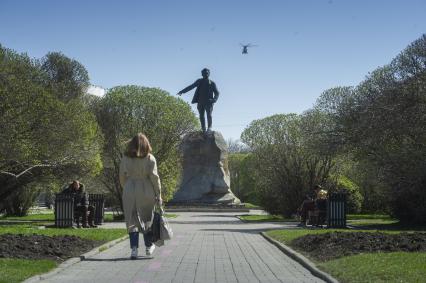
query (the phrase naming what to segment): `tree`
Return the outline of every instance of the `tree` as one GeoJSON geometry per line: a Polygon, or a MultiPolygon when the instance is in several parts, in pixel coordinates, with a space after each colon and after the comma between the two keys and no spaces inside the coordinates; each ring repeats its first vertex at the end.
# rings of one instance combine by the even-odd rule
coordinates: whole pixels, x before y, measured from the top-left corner
{"type": "Polygon", "coordinates": [[[230,154],[235,153],[244,153],[249,151],[248,147],[243,143],[239,140],[234,140],[231,138],[230,138],[225,142],[227,143],[228,151],[230,154]]]}
{"type": "Polygon", "coordinates": [[[243,202],[249,202],[255,204],[259,203],[258,193],[255,186],[255,178],[252,173],[256,170],[254,159],[252,153],[230,153],[228,159],[228,164],[230,173],[231,185],[231,189],[234,194],[243,202]]]}
{"type": "Polygon", "coordinates": [[[89,79],[88,72],[82,64],[75,60],[67,57],[59,52],[49,52],[42,60],[42,70],[46,73],[47,77],[46,83],[57,97],[61,100],[66,102],[70,100],[82,98],[86,93],[89,86],[89,79]]]}
{"type": "Polygon", "coordinates": [[[49,80],[39,61],[28,57],[24,54],[18,54],[12,50],[1,47],[0,54],[0,186],[0,210],[3,210],[9,197],[18,195],[20,191],[50,174],[55,178],[76,174],[95,173],[101,169],[100,151],[101,137],[94,117],[79,100],[61,101],[46,84],[49,80]]]}
{"type": "Polygon", "coordinates": [[[271,213],[291,216],[297,209],[306,194],[316,184],[325,183],[333,168],[333,161],[331,156],[319,154],[309,147],[308,140],[312,139],[312,133],[306,130],[314,127],[314,123],[319,121],[306,116],[294,114],[281,114],[254,121],[242,132],[241,140],[248,145],[252,152],[256,169],[252,173],[256,182],[260,204],[271,213]]]}
{"type": "Polygon", "coordinates": [[[426,198],[426,165],[424,158],[426,152],[426,132],[424,126],[426,122],[426,56],[426,34],[411,44],[387,65],[376,69],[367,76],[365,80],[353,89],[343,88],[339,91],[335,89],[323,95],[316,106],[328,115],[332,126],[332,135],[339,146],[340,152],[348,152],[354,156],[355,160],[363,164],[367,164],[377,176],[377,182],[377,186],[384,188],[392,213],[404,222],[426,223],[426,209],[424,205],[426,198]]]}
{"type": "Polygon", "coordinates": [[[171,96],[166,92],[160,89],[135,86],[118,86],[109,90],[94,109],[97,109],[97,118],[105,136],[104,159],[103,183],[116,198],[118,204],[122,206],[122,189],[119,183],[119,166],[125,142],[139,132],[143,132],[149,139],[153,148],[153,153],[156,158],[162,183],[162,196],[165,201],[171,198],[177,185],[180,169],[178,146],[183,136],[194,129],[197,124],[197,120],[189,105],[182,100],[171,96]]]}

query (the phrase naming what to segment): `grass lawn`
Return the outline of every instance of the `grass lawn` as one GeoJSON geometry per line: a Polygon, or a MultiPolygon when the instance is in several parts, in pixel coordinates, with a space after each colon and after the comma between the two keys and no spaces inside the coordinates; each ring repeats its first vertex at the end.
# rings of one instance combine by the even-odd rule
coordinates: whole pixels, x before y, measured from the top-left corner
{"type": "MultiPolygon", "coordinates": [[[[15,225],[0,225],[0,234],[36,234],[49,236],[64,235],[73,235],[82,238],[97,241],[100,243],[104,243],[127,235],[126,229],[83,229],[61,228],[52,228],[40,229],[38,225],[24,224],[19,224],[15,225]]],[[[4,259],[0,259],[0,283],[5,282],[20,282],[34,275],[47,272],[57,266],[57,263],[51,260],[33,260],[11,259],[8,258],[4,259]]]]}
{"type": "Polygon", "coordinates": [[[64,235],[72,235],[87,239],[104,242],[106,242],[125,236],[127,233],[126,229],[84,229],[62,228],[51,228],[41,229],[37,226],[28,224],[21,224],[17,225],[0,225],[0,234],[36,234],[49,236],[64,235]]]}
{"type": "Polygon", "coordinates": [[[294,222],[298,220],[294,219],[286,219],[279,215],[239,215],[241,216],[237,216],[242,220],[248,222],[294,222]]]}
{"type": "Polygon", "coordinates": [[[347,216],[347,220],[369,220],[374,219],[389,220],[393,220],[393,218],[391,218],[391,216],[384,214],[348,214],[347,216]]]}
{"type": "MultiPolygon", "coordinates": [[[[311,258],[308,254],[301,252],[313,261],[319,268],[329,273],[337,279],[342,282],[352,283],[357,282],[423,282],[426,277],[426,253],[412,253],[404,252],[382,253],[368,253],[340,258],[324,262],[320,262],[311,258]]],[[[292,247],[292,240],[308,234],[319,234],[337,231],[349,233],[363,231],[373,232],[379,230],[320,229],[295,229],[291,230],[272,230],[265,233],[280,242],[292,247]]],[[[380,232],[389,233],[399,233],[403,231],[391,230],[380,230],[380,232]]]]}
{"type": "Polygon", "coordinates": [[[261,209],[263,208],[255,204],[249,203],[244,203],[244,207],[250,209],[261,209]]]}
{"type": "Polygon", "coordinates": [[[21,282],[30,277],[41,273],[45,273],[57,266],[57,263],[51,260],[35,260],[13,259],[8,259],[0,258],[0,283],[8,283],[21,282]]]}
{"type": "Polygon", "coordinates": [[[30,215],[20,217],[16,216],[2,216],[1,215],[0,220],[17,220],[36,221],[54,221],[54,215],[52,211],[51,213],[35,214],[28,214],[30,215]]]}
{"type": "Polygon", "coordinates": [[[345,257],[318,264],[320,268],[336,277],[342,282],[425,282],[426,278],[426,253],[393,252],[393,253],[362,254],[358,255],[345,257]]]}
{"type": "Polygon", "coordinates": [[[292,240],[310,234],[319,234],[337,231],[346,232],[350,232],[349,230],[345,229],[290,229],[286,230],[275,230],[267,231],[266,234],[271,237],[278,241],[287,245],[290,245],[292,240]]]}

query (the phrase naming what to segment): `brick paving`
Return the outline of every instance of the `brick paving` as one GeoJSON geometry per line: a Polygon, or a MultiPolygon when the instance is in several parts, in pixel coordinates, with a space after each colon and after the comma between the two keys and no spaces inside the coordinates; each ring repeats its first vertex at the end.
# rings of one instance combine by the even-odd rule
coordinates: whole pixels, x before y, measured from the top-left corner
{"type": "MultiPolygon", "coordinates": [[[[234,282],[322,282],[302,266],[285,255],[277,248],[268,242],[258,233],[262,230],[276,228],[291,228],[294,224],[265,223],[251,224],[243,223],[236,218],[234,213],[212,213],[194,212],[190,213],[178,212],[178,218],[170,221],[174,232],[174,238],[167,242],[165,246],[156,248],[153,257],[146,257],[144,248],[140,248],[140,257],[136,260],[129,260],[130,250],[128,240],[124,241],[109,249],[97,255],[75,264],[50,277],[46,278],[41,282],[133,282],[137,283],[188,282],[200,282],[204,283],[215,282],[223,283],[234,282]]],[[[124,227],[124,223],[114,225],[124,227]]],[[[142,236],[140,246],[143,247],[142,236]]]]}

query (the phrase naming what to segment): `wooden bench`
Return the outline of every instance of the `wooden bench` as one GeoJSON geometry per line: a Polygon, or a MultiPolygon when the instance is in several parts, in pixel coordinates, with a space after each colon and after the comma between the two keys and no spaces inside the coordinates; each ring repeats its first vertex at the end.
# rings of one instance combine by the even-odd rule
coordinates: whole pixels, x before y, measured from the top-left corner
{"type": "MultiPolygon", "coordinates": [[[[72,194],[64,194],[60,193],[56,194],[55,203],[55,227],[72,227],[76,218],[79,217],[74,210],[74,198],[72,194]]],[[[89,194],[89,205],[93,206],[95,210],[94,217],[94,223],[97,225],[101,225],[104,220],[104,194],[89,194]]]]}

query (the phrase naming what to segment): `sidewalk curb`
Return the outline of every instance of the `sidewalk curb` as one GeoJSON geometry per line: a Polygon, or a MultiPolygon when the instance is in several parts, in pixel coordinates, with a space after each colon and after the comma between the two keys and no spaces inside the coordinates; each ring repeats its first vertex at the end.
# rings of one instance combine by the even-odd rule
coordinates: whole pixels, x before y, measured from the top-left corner
{"type": "Polygon", "coordinates": [[[128,238],[128,235],[119,238],[111,241],[94,248],[90,251],[81,255],[78,257],[74,257],[70,258],[62,263],[57,267],[51,271],[47,273],[41,274],[36,275],[25,280],[22,282],[27,283],[40,282],[47,279],[52,276],[73,265],[77,263],[85,260],[85,259],[101,253],[100,249],[104,246],[107,250],[108,249],[123,241],[128,238]]]}
{"type": "Polygon", "coordinates": [[[339,283],[339,281],[331,276],[331,275],[320,270],[308,259],[304,256],[278,241],[272,238],[264,232],[259,233],[268,241],[274,245],[278,248],[284,253],[291,258],[299,263],[304,267],[310,271],[313,275],[329,283],[339,283]]]}

